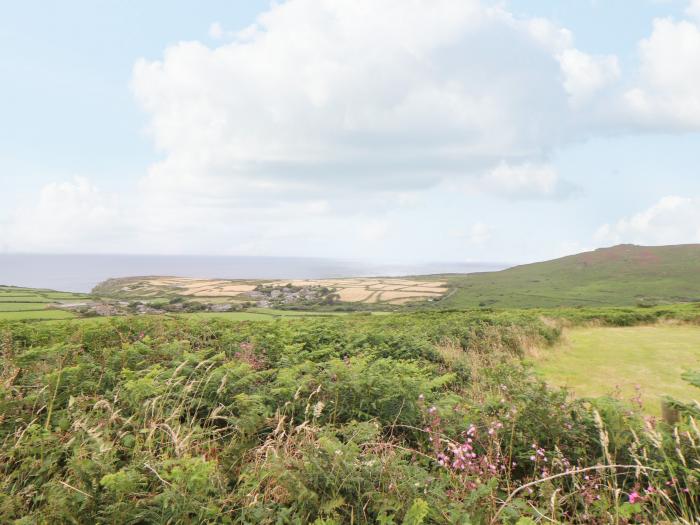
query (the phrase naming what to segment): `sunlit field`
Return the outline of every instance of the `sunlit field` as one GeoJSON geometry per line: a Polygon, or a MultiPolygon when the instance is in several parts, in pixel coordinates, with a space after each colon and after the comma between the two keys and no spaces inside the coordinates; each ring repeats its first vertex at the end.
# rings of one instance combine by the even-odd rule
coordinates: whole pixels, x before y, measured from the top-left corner
{"type": "Polygon", "coordinates": [[[689,369],[700,368],[700,327],[689,325],[656,325],[632,327],[577,328],[566,331],[562,343],[543,354],[536,367],[546,379],[554,384],[569,387],[576,396],[597,396],[611,394],[629,400],[640,396],[645,410],[656,415],[660,410],[660,396],[669,395],[686,401],[697,397],[698,390],[682,380],[680,375],[689,369]]]}

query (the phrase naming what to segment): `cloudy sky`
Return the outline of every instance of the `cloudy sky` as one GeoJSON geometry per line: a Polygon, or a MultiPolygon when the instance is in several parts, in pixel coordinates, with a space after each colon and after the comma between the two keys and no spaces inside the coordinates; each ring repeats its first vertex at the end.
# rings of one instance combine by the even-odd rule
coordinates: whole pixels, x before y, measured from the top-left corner
{"type": "Polygon", "coordinates": [[[619,243],[660,244],[700,242],[700,0],[291,0],[275,2],[252,0],[53,1],[27,0],[3,4],[0,28],[0,252],[297,255],[396,261],[532,261],[619,243]]]}

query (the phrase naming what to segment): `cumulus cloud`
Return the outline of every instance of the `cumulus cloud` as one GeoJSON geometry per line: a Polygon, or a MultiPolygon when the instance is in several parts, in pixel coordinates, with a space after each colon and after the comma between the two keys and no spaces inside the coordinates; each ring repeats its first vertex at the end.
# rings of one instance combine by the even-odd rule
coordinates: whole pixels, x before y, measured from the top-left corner
{"type": "Polygon", "coordinates": [[[696,17],[700,18],[700,0],[691,0],[688,5],[686,9],[686,12],[689,16],[696,17]]]}
{"type": "Polygon", "coordinates": [[[214,40],[226,40],[235,38],[237,36],[236,32],[226,30],[220,22],[217,21],[210,24],[208,32],[209,37],[214,40]]]}
{"type": "Polygon", "coordinates": [[[600,227],[594,237],[597,242],[615,244],[622,242],[651,245],[700,242],[700,199],[675,196],[667,196],[649,208],[630,217],[623,218],[614,224],[606,224],[600,227]]]}
{"type": "Polygon", "coordinates": [[[472,184],[468,187],[484,192],[515,200],[564,198],[572,194],[575,188],[571,183],[561,180],[555,168],[547,164],[524,163],[520,164],[511,164],[502,162],[477,179],[476,184],[472,184]]]}
{"type": "MultiPolygon", "coordinates": [[[[339,231],[354,231],[358,241],[374,242],[389,237],[388,211],[422,206],[421,195],[431,188],[467,187],[513,200],[566,198],[575,189],[547,163],[560,148],[603,131],[632,130],[639,126],[675,131],[700,125],[699,74],[700,32],[693,21],[656,20],[651,37],[641,42],[639,78],[624,79],[615,55],[593,56],[576,47],[572,33],[547,19],[522,17],[475,0],[290,0],[272,5],[252,26],[234,34],[215,21],[208,30],[214,45],[193,41],[167,47],[161,60],[139,60],[134,67],[130,88],[148,118],[148,130],[161,159],[150,166],[130,200],[114,201],[83,179],[45,187],[32,222],[12,221],[4,235],[12,246],[44,250],[81,243],[94,249],[111,241],[105,230],[122,236],[119,249],[170,252],[279,253],[281,238],[320,245],[339,231]],[[75,203],[74,211],[60,210],[60,200],[75,203]]],[[[485,240],[489,233],[479,226],[471,238],[485,240]]]]}
{"type": "Polygon", "coordinates": [[[700,48],[700,28],[697,24],[687,20],[678,21],[668,18],[661,18],[654,21],[652,33],[649,38],[642,40],[639,45],[640,63],[640,74],[639,83],[625,93],[624,98],[634,120],[642,125],[659,129],[700,129],[700,48]]]}
{"type": "Polygon", "coordinates": [[[150,133],[165,159],[152,166],[143,187],[162,192],[186,192],[192,195],[216,195],[224,205],[256,199],[262,203],[285,199],[326,197],[328,192],[420,190],[452,177],[472,176],[501,160],[540,158],[580,133],[568,109],[570,101],[583,102],[618,75],[614,57],[594,58],[574,48],[571,33],[543,19],[518,19],[503,9],[484,6],[478,0],[342,1],[291,0],[271,7],[253,26],[238,34],[233,41],[213,49],[195,41],[169,47],[161,61],[140,60],[135,66],[132,85],[135,96],[150,117],[150,133]]]}
{"type": "Polygon", "coordinates": [[[9,220],[3,242],[6,247],[18,251],[59,252],[82,251],[81,247],[87,245],[98,251],[109,246],[116,239],[122,240],[127,232],[127,221],[114,197],[104,194],[85,177],[75,177],[72,181],[50,183],[42,188],[35,205],[17,209],[9,220]]]}
{"type": "Polygon", "coordinates": [[[571,98],[572,105],[579,107],[604,88],[616,82],[620,76],[620,70],[617,57],[613,55],[595,57],[573,48],[564,50],[558,57],[564,76],[564,87],[571,98]]]}

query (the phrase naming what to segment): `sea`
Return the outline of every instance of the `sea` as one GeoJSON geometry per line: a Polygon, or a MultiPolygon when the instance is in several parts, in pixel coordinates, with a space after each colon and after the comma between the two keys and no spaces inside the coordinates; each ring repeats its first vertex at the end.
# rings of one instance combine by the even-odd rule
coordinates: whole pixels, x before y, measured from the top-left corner
{"type": "Polygon", "coordinates": [[[251,256],[124,255],[0,254],[0,285],[6,285],[39,288],[75,292],[90,292],[95,285],[109,278],[136,276],[169,276],[232,279],[311,279],[353,277],[422,275],[448,273],[469,273],[500,270],[510,265],[500,263],[440,262],[412,264],[388,264],[320,258],[251,256]]]}

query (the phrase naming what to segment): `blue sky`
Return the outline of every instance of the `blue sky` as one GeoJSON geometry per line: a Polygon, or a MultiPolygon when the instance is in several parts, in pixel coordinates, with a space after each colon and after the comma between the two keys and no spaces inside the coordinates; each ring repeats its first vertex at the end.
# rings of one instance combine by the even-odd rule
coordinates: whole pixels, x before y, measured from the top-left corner
{"type": "Polygon", "coordinates": [[[677,0],[457,1],[290,0],[273,5],[266,1],[88,1],[42,2],[32,0],[5,4],[0,17],[0,184],[0,252],[184,253],[328,256],[386,261],[478,260],[524,262],[621,242],[656,244],[700,241],[700,3],[677,0]]]}

